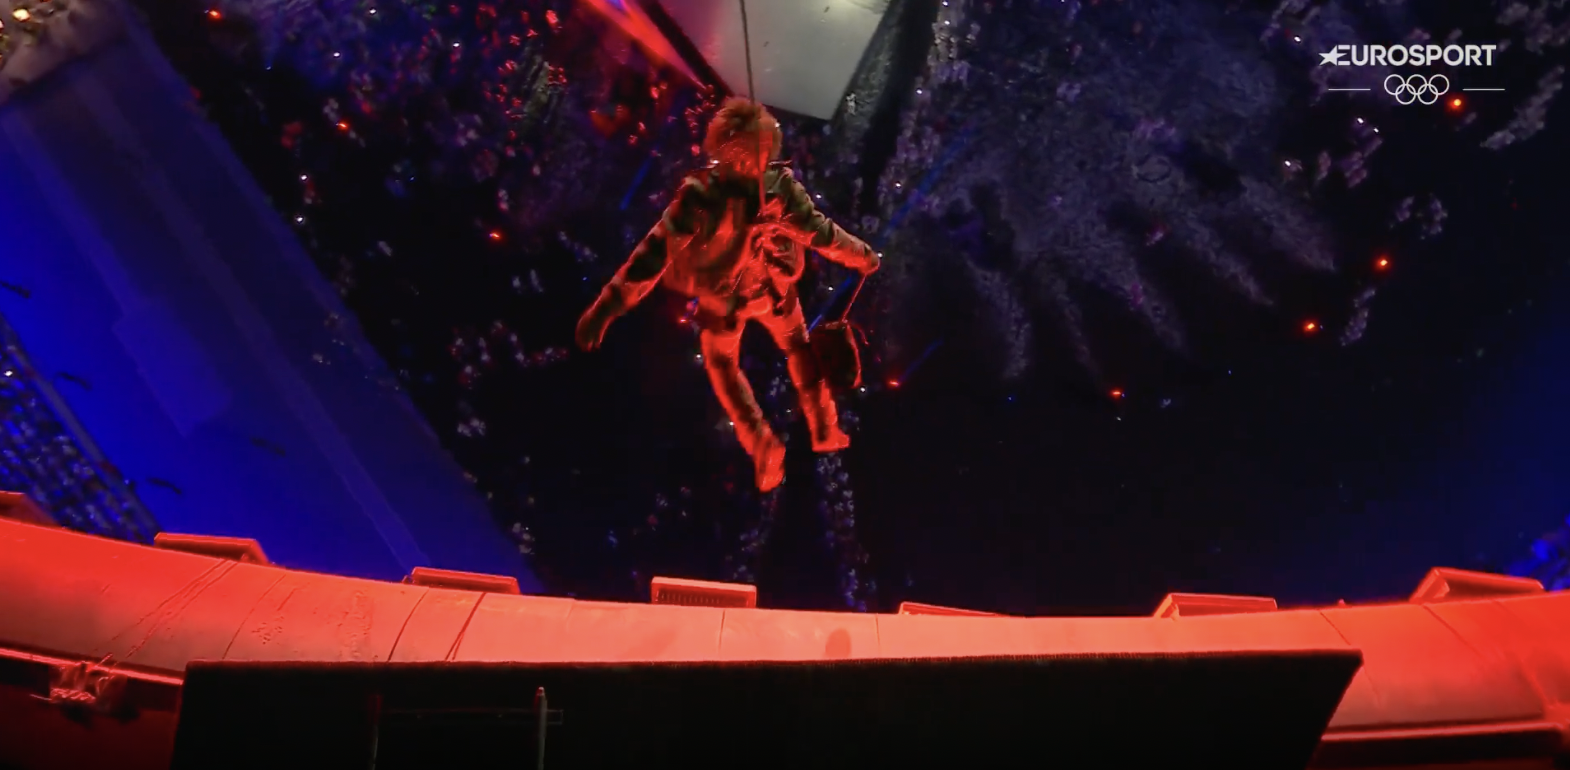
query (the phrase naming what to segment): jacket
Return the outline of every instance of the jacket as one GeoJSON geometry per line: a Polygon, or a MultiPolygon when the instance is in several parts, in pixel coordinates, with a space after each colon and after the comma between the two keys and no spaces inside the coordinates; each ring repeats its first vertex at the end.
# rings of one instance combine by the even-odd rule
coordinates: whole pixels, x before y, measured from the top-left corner
{"type": "Polygon", "coordinates": [[[709,168],[688,176],[663,214],[602,292],[597,304],[610,315],[619,315],[637,304],[658,284],[697,301],[704,316],[727,318],[765,296],[773,298],[777,311],[787,311],[795,298],[795,286],[805,266],[805,249],[812,248],[830,260],[862,272],[875,268],[878,260],[870,246],[845,231],[818,210],[806,190],[785,165],[775,164],[764,176],[765,203],[760,213],[758,180],[726,178],[709,168]]]}

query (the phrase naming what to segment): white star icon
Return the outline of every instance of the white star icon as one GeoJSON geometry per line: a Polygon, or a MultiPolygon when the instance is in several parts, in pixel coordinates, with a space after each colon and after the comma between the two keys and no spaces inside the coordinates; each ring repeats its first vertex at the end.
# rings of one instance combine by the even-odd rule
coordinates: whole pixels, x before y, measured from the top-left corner
{"type": "Polygon", "coordinates": [[[1339,48],[1326,53],[1320,54],[1321,58],[1321,66],[1328,64],[1331,65],[1343,65],[1342,59],[1343,53],[1339,48]]]}

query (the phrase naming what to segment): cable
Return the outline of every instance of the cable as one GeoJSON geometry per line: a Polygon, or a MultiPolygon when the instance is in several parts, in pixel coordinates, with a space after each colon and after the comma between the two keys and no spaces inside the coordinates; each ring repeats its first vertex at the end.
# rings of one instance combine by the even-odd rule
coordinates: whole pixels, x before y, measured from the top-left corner
{"type": "Polygon", "coordinates": [[[759,166],[758,186],[759,190],[760,217],[766,204],[765,177],[768,166],[762,149],[762,132],[764,127],[762,119],[763,107],[756,95],[754,86],[752,60],[750,50],[750,35],[747,12],[746,0],[739,0],[744,44],[744,52],[746,65],[748,97],[758,109],[758,131],[755,133],[759,166]]]}

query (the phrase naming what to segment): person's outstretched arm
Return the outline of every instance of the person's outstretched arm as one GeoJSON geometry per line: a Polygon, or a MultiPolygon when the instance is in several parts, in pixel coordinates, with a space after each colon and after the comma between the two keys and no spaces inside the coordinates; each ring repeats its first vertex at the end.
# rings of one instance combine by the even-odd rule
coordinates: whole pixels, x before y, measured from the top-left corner
{"type": "Polygon", "coordinates": [[[689,179],[678,191],[676,197],[666,209],[660,220],[637,245],[628,259],[602,290],[599,296],[579,320],[575,336],[579,346],[587,351],[597,348],[611,322],[628,312],[646,297],[658,283],[668,265],[667,241],[675,237],[690,236],[694,231],[694,215],[699,182],[689,179]]]}
{"type": "Polygon", "coordinates": [[[874,272],[880,267],[880,258],[867,243],[845,231],[816,208],[808,192],[787,168],[782,168],[779,184],[779,195],[784,208],[783,216],[787,231],[791,238],[817,251],[827,259],[864,273],[874,272]]]}

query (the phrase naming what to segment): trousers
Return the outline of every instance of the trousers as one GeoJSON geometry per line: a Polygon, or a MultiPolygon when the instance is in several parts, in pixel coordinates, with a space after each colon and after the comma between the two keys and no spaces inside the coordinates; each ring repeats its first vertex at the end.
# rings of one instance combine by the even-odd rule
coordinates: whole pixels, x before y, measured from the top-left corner
{"type": "Polygon", "coordinates": [[[786,357],[789,376],[798,395],[799,403],[815,445],[827,441],[832,434],[838,433],[837,412],[832,393],[822,374],[810,345],[807,328],[799,302],[790,302],[788,310],[776,310],[771,303],[765,301],[740,309],[733,322],[704,325],[700,338],[703,362],[715,394],[734,425],[739,442],[753,456],[761,445],[775,438],[740,365],[740,343],[748,322],[756,321],[765,328],[786,357]]]}

